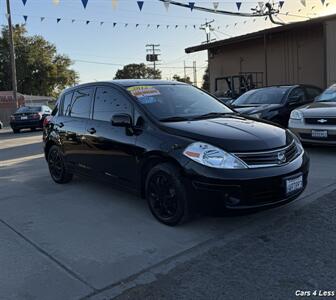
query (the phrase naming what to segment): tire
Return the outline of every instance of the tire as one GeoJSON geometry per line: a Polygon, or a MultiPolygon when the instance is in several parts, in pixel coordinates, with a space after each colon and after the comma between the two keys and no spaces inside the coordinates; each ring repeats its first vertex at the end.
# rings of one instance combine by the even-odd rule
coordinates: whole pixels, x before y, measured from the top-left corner
{"type": "Polygon", "coordinates": [[[20,129],[13,129],[13,133],[15,134],[20,133],[20,129]]]}
{"type": "Polygon", "coordinates": [[[157,220],[166,225],[173,226],[187,222],[190,218],[191,208],[189,198],[188,200],[186,189],[183,183],[182,177],[177,167],[169,163],[163,163],[155,166],[151,169],[146,178],[145,193],[148,205],[153,215],[157,220]]]}
{"type": "Polygon", "coordinates": [[[48,163],[50,174],[52,178],[56,183],[61,184],[67,183],[71,181],[73,177],[73,174],[67,171],[66,168],[63,154],[61,150],[58,146],[54,145],[49,149],[48,156],[48,163]]]}

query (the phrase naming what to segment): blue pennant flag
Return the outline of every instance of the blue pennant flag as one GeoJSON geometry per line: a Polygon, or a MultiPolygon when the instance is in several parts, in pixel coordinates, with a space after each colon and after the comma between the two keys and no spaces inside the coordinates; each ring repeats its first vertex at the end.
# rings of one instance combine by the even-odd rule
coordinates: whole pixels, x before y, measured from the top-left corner
{"type": "Polygon", "coordinates": [[[157,30],[160,26],[161,25],[157,25],[157,30]]]}
{"type": "Polygon", "coordinates": [[[40,19],[42,23],[45,19],[45,17],[42,17],[40,19]]]}
{"type": "Polygon", "coordinates": [[[101,26],[105,23],[103,22],[104,21],[100,22],[100,26],[101,26]]]}
{"type": "Polygon", "coordinates": [[[236,3],[238,10],[239,11],[241,7],[242,3],[243,2],[236,2],[236,3]]]}
{"type": "Polygon", "coordinates": [[[27,0],[22,0],[23,4],[26,5],[27,0]]]}
{"type": "Polygon", "coordinates": [[[178,28],[178,25],[175,25],[175,28],[178,28]]]}
{"type": "Polygon", "coordinates": [[[61,18],[57,18],[57,22],[58,24],[61,20],[61,18]]]}
{"type": "Polygon", "coordinates": [[[281,9],[282,8],[284,4],[284,1],[279,1],[279,5],[281,9]]]}
{"type": "Polygon", "coordinates": [[[136,29],[139,25],[140,24],[136,24],[136,29]]]}
{"type": "Polygon", "coordinates": [[[85,10],[88,2],[88,1],[89,0],[81,0],[84,7],[85,10]]]}
{"type": "Polygon", "coordinates": [[[86,24],[87,26],[90,22],[88,19],[86,22],[86,24]]]}
{"type": "Polygon", "coordinates": [[[114,28],[117,24],[115,21],[113,24],[113,26],[114,28]]]}
{"type": "Polygon", "coordinates": [[[28,18],[28,17],[29,16],[25,15],[23,17],[25,21],[26,23],[28,18]]]}
{"type": "Polygon", "coordinates": [[[191,12],[194,8],[195,2],[189,2],[189,6],[191,10],[191,12]]]}
{"type": "Polygon", "coordinates": [[[141,11],[144,3],[144,1],[137,1],[138,6],[140,11],[141,11]]]}

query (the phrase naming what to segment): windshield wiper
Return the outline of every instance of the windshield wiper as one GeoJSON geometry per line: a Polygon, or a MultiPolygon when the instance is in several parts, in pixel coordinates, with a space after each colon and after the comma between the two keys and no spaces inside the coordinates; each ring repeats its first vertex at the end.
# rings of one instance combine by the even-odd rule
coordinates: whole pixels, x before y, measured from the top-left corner
{"type": "Polygon", "coordinates": [[[193,120],[197,119],[201,119],[212,118],[226,116],[231,116],[235,114],[233,113],[227,113],[221,112],[223,113],[215,112],[211,112],[206,114],[200,115],[199,115],[191,117],[193,120]]]}
{"type": "Polygon", "coordinates": [[[176,116],[172,116],[174,117],[170,117],[159,119],[160,122],[171,122],[186,121],[190,120],[190,118],[188,117],[176,116]]]}

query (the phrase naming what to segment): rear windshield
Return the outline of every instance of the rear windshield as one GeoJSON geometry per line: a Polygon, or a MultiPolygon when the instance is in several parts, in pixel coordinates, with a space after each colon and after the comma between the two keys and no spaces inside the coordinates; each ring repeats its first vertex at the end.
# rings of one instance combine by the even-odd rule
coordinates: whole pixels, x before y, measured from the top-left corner
{"type": "Polygon", "coordinates": [[[230,109],[216,99],[201,90],[190,85],[172,84],[168,85],[138,86],[127,87],[127,90],[131,95],[135,97],[140,104],[156,118],[160,120],[168,118],[179,117],[192,117],[209,113],[234,113],[230,109]]]}
{"type": "Polygon", "coordinates": [[[260,104],[281,104],[288,90],[288,88],[284,87],[272,87],[268,88],[265,88],[256,90],[252,90],[245,93],[236,100],[234,101],[234,105],[239,105],[260,104]]]}
{"type": "Polygon", "coordinates": [[[336,102],[336,84],[334,84],[323,92],[317,99],[318,102],[336,102]]]}
{"type": "Polygon", "coordinates": [[[25,113],[38,112],[42,111],[42,107],[40,106],[35,107],[23,106],[25,107],[21,107],[15,112],[18,113],[25,113]]]}

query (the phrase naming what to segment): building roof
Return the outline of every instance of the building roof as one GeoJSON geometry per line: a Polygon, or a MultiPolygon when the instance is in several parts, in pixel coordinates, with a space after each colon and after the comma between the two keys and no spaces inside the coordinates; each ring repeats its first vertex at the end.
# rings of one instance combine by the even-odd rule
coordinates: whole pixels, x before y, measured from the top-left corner
{"type": "Polygon", "coordinates": [[[185,51],[187,53],[191,53],[210,49],[237,43],[253,39],[260,38],[264,37],[264,35],[281,32],[304,27],[312,25],[322,24],[326,21],[336,19],[336,14],[311,19],[307,21],[297,22],[291,23],[284,25],[266,29],[259,31],[235,37],[199,45],[186,48],[185,51]]]}

